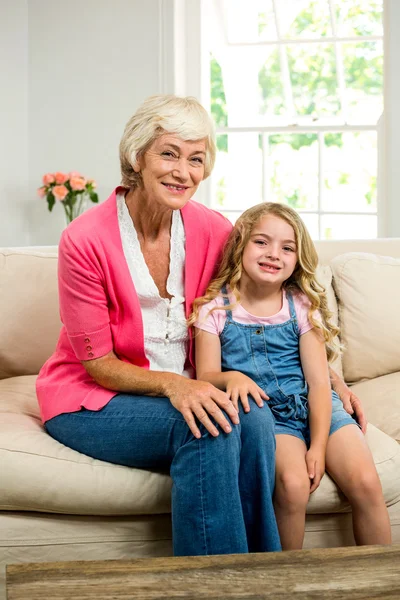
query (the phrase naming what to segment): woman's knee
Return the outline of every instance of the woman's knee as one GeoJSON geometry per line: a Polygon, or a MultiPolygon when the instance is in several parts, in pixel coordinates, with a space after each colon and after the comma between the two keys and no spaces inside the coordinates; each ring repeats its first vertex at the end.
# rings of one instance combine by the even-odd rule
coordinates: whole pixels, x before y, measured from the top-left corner
{"type": "Polygon", "coordinates": [[[247,413],[241,412],[240,419],[243,435],[249,434],[253,439],[264,443],[265,444],[271,443],[275,448],[275,441],[274,418],[268,405],[265,402],[263,407],[257,406],[254,401],[251,401],[251,407],[250,412],[247,413]]]}
{"type": "Polygon", "coordinates": [[[240,414],[241,422],[245,422],[244,421],[243,417],[246,417],[247,421],[253,426],[259,426],[263,427],[267,426],[273,428],[274,422],[274,418],[270,409],[266,401],[261,407],[256,404],[249,395],[250,411],[246,414],[241,407],[240,414]]]}
{"type": "Polygon", "coordinates": [[[303,474],[295,472],[286,471],[284,472],[276,473],[275,496],[275,501],[280,505],[285,506],[288,510],[292,510],[306,507],[309,499],[310,489],[310,481],[306,473],[303,474]]]}

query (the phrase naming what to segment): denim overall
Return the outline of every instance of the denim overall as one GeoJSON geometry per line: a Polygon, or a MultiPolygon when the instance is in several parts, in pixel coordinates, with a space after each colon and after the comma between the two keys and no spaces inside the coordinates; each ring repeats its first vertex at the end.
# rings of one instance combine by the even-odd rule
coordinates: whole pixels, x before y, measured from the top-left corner
{"type": "MultiPolygon", "coordinates": [[[[220,335],[221,351],[221,371],[239,370],[258,384],[269,397],[268,403],[275,420],[275,434],[289,434],[302,439],[309,447],[310,439],[308,417],[308,388],[301,366],[299,347],[300,336],[293,298],[290,292],[286,292],[290,311],[290,319],[283,323],[270,325],[260,324],[242,324],[233,320],[231,311],[227,309],[225,325],[220,335]]],[[[332,418],[329,436],[341,427],[348,424],[356,424],[355,420],[345,411],[338,395],[332,390],[332,418]]],[[[225,307],[230,303],[224,288],[223,290],[225,307]]]]}

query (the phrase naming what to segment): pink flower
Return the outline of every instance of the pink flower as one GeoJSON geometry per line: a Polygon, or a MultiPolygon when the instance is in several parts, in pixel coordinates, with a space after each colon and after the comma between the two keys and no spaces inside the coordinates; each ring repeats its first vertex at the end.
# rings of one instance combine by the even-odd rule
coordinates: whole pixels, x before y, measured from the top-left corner
{"type": "Polygon", "coordinates": [[[74,178],[76,177],[81,178],[82,176],[79,172],[75,171],[71,171],[69,174],[69,178],[74,178]]]}
{"type": "Polygon", "coordinates": [[[96,189],[97,185],[96,181],[93,179],[89,179],[88,178],[87,183],[90,184],[93,189],[96,189]]]}
{"type": "Polygon", "coordinates": [[[60,172],[56,172],[54,176],[55,178],[55,182],[58,184],[64,184],[68,179],[68,175],[65,174],[60,172]]]}
{"type": "Polygon", "coordinates": [[[76,191],[80,191],[85,189],[86,181],[83,177],[72,177],[71,176],[70,183],[72,190],[76,191]]]}
{"type": "Polygon", "coordinates": [[[41,186],[43,187],[38,188],[37,192],[40,197],[42,198],[46,196],[46,190],[45,186],[41,186]]]}
{"type": "Polygon", "coordinates": [[[53,174],[49,173],[48,173],[43,176],[42,180],[45,185],[50,185],[48,184],[54,183],[55,179],[53,174]]]}
{"type": "Polygon", "coordinates": [[[68,193],[68,189],[63,185],[56,185],[52,190],[52,192],[56,199],[60,201],[64,200],[68,193]]]}

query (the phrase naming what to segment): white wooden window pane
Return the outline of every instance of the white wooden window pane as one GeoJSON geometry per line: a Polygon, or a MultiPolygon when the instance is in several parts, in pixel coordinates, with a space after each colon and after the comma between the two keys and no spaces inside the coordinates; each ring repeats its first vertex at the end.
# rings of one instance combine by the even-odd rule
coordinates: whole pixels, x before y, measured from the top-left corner
{"type": "Polygon", "coordinates": [[[277,33],[276,28],[274,11],[273,7],[272,0],[263,0],[259,2],[258,13],[258,39],[261,41],[269,41],[277,39],[277,33]]]}
{"type": "Polygon", "coordinates": [[[363,35],[383,35],[383,25],[382,20],[383,4],[383,0],[335,0],[336,16],[338,35],[342,37],[346,36],[363,35]]]}
{"type": "Polygon", "coordinates": [[[300,45],[290,44],[287,48],[295,109],[299,116],[315,119],[335,116],[340,114],[341,107],[338,92],[338,86],[337,82],[334,44],[314,44],[300,45]]]}
{"type": "MultiPolygon", "coordinates": [[[[225,109],[228,126],[256,126],[263,123],[263,100],[261,99],[260,84],[264,82],[260,80],[263,64],[266,62],[275,69],[279,69],[279,58],[277,61],[276,47],[272,46],[264,47],[250,47],[228,47],[216,57],[211,59],[211,68],[216,61],[219,69],[219,77],[222,82],[225,101],[225,109]]],[[[273,98],[279,95],[282,101],[282,86],[279,72],[274,78],[273,98]]]]}
{"type": "MultiPolygon", "coordinates": [[[[338,85],[338,91],[341,107],[342,115],[344,122],[347,122],[347,100],[345,92],[345,84],[344,71],[342,51],[342,45],[336,42],[335,42],[334,46],[335,52],[336,66],[338,85]]],[[[331,23],[333,34],[336,38],[337,34],[336,17],[336,13],[334,4],[334,0],[328,0],[331,23]]]]}
{"type": "Polygon", "coordinates": [[[219,211],[222,214],[234,225],[237,219],[243,211],[238,211],[232,212],[234,211],[228,211],[219,209],[219,211]]]}
{"type": "Polygon", "coordinates": [[[303,37],[308,38],[315,38],[327,36],[332,36],[332,32],[328,1],[326,0],[278,0],[276,3],[280,25],[280,29],[282,37],[289,38],[303,37]]]}
{"type": "Polygon", "coordinates": [[[260,106],[259,111],[263,117],[262,122],[270,124],[279,123],[279,117],[284,116],[288,111],[288,107],[286,106],[279,51],[277,46],[271,47],[271,51],[259,71],[258,77],[259,97],[260,106]]]}
{"type": "Polygon", "coordinates": [[[376,215],[321,215],[321,225],[322,239],[372,239],[377,237],[377,219],[376,215]]]}
{"type": "Polygon", "coordinates": [[[383,0],[257,0],[209,0],[225,9],[218,13],[229,39],[220,35],[213,46],[220,71],[218,81],[212,79],[212,111],[221,133],[218,137],[219,149],[216,168],[211,179],[212,205],[226,214],[234,223],[239,213],[263,199],[284,202],[293,206],[301,213],[314,239],[328,237],[344,238],[376,237],[377,208],[376,193],[377,133],[365,127],[375,127],[383,107],[383,45],[381,40],[370,39],[382,35],[381,17],[383,0]],[[357,126],[364,131],[337,132],[327,133],[327,127],[357,126]],[[225,127],[242,128],[244,132],[224,132],[225,127]],[[289,67],[290,78],[282,69],[283,64],[289,67]],[[281,133],[275,129],[288,126],[288,131],[281,133]],[[319,127],[313,133],[308,130],[315,125],[319,127]],[[300,133],[305,125],[308,133],[300,133]],[[355,35],[360,41],[350,40],[355,35]],[[297,38],[301,44],[290,41],[297,38]],[[339,135],[341,145],[336,144],[339,135]]]}
{"type": "Polygon", "coordinates": [[[319,218],[318,214],[305,214],[300,211],[300,215],[306,226],[313,240],[319,240],[319,218]]]}
{"type": "Polygon", "coordinates": [[[376,212],[377,208],[376,199],[377,175],[377,135],[375,131],[369,132],[343,133],[325,134],[324,139],[324,165],[321,179],[323,183],[322,190],[322,207],[323,211],[346,212],[376,212]]]}
{"type": "Polygon", "coordinates": [[[279,134],[269,136],[269,151],[267,161],[267,170],[270,175],[269,188],[272,196],[266,200],[284,203],[298,209],[316,210],[318,206],[318,136],[314,134],[279,134]]]}
{"type": "Polygon", "coordinates": [[[342,44],[342,51],[346,89],[347,121],[351,124],[367,123],[376,124],[383,111],[383,43],[379,41],[373,42],[364,41],[354,44],[342,44]]]}
{"type": "Polygon", "coordinates": [[[224,209],[229,210],[242,210],[257,203],[262,201],[262,192],[263,188],[262,179],[262,152],[259,133],[232,133],[222,136],[217,136],[217,145],[220,149],[217,153],[216,162],[212,177],[212,207],[218,210],[224,209]]]}
{"type": "Polygon", "coordinates": [[[258,18],[259,10],[258,8],[259,2],[252,0],[245,3],[241,0],[218,0],[224,17],[227,39],[229,44],[243,43],[250,42],[254,42],[258,40],[259,24],[258,18]]]}
{"type": "Polygon", "coordinates": [[[226,127],[228,122],[227,115],[227,109],[224,85],[224,81],[220,64],[214,56],[210,52],[210,63],[209,67],[210,77],[211,107],[211,114],[217,127],[226,127]]]}

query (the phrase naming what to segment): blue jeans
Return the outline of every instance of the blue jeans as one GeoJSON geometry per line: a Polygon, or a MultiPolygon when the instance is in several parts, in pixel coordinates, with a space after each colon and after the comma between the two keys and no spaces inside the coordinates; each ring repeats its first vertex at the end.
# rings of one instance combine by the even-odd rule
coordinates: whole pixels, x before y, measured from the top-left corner
{"type": "Polygon", "coordinates": [[[136,468],[169,471],[173,481],[172,496],[172,522],[174,555],[198,555],[276,551],[281,549],[272,500],[275,476],[275,449],[274,420],[267,404],[261,409],[251,400],[251,413],[240,412],[240,425],[233,425],[230,435],[222,432],[214,439],[201,424],[202,438],[195,439],[180,412],[175,409],[167,398],[118,394],[100,411],[85,410],[60,415],[46,422],[46,430],[56,440],[84,454],[100,460],[136,468]]]}

